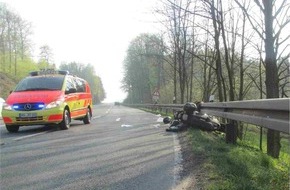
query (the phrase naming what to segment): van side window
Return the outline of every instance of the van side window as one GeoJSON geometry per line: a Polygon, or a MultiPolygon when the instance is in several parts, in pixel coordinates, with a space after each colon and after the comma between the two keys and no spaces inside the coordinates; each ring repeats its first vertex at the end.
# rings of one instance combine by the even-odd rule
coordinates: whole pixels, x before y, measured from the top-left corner
{"type": "Polygon", "coordinates": [[[76,88],[74,81],[70,78],[72,77],[68,77],[66,81],[66,89],[65,90],[66,92],[70,90],[68,89],[76,88]]]}
{"type": "Polygon", "coordinates": [[[77,92],[85,92],[85,82],[82,80],[78,78],[75,78],[77,92]]]}

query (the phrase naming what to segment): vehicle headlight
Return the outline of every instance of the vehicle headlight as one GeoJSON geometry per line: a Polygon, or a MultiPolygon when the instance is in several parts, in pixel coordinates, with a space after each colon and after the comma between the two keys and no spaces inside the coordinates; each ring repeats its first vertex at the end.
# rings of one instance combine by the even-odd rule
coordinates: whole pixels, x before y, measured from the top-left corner
{"type": "Polygon", "coordinates": [[[61,100],[54,101],[48,104],[47,104],[45,108],[48,109],[54,108],[59,106],[65,101],[63,99],[59,99],[61,100]]]}
{"type": "Polygon", "coordinates": [[[4,102],[2,108],[4,110],[12,110],[12,105],[10,105],[4,102]]]}

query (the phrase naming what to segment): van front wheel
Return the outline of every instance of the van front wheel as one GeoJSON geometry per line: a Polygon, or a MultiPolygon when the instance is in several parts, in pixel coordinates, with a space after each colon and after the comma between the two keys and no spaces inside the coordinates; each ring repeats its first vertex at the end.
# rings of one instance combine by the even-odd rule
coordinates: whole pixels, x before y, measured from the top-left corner
{"type": "Polygon", "coordinates": [[[71,120],[69,111],[66,109],[65,109],[63,113],[63,119],[61,123],[59,125],[60,129],[65,130],[69,129],[71,120]]]}

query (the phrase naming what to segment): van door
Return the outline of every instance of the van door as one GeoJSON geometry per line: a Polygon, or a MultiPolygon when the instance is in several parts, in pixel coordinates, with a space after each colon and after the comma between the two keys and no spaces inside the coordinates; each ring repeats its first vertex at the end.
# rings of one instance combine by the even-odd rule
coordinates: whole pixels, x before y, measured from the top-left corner
{"type": "Polygon", "coordinates": [[[65,97],[65,100],[68,105],[70,109],[71,114],[71,118],[75,117],[78,108],[77,101],[78,99],[76,91],[76,86],[74,81],[69,75],[66,79],[65,97]]]}
{"type": "Polygon", "coordinates": [[[78,110],[78,114],[79,116],[83,116],[86,115],[87,111],[87,100],[86,93],[87,95],[86,90],[85,81],[79,78],[75,77],[74,80],[76,85],[78,100],[78,105],[77,103],[78,110]]]}

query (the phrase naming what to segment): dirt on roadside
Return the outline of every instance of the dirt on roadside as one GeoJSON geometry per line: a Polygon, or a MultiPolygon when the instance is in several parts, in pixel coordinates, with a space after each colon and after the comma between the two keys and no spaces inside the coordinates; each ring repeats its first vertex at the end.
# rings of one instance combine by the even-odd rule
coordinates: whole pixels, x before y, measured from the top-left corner
{"type": "Polygon", "coordinates": [[[202,184],[203,174],[201,166],[202,166],[204,158],[203,156],[195,155],[194,154],[192,150],[192,142],[189,138],[188,133],[187,131],[183,131],[178,133],[179,142],[181,147],[182,157],[182,164],[183,168],[180,174],[180,184],[174,189],[177,190],[203,190],[202,184]]]}

